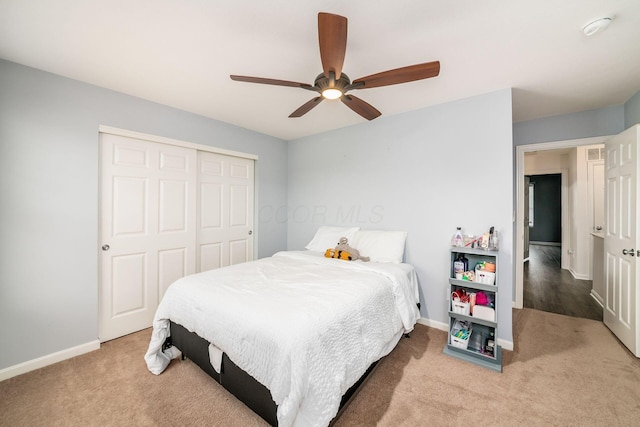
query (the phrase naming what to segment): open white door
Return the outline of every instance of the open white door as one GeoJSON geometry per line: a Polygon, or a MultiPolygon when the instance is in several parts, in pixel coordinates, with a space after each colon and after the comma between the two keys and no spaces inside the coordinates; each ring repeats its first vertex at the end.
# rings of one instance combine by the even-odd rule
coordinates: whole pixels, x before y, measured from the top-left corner
{"type": "Polygon", "coordinates": [[[637,206],[638,166],[637,148],[639,139],[640,125],[637,125],[608,140],[605,144],[605,178],[606,182],[605,189],[606,206],[605,211],[605,237],[604,248],[605,288],[603,318],[605,324],[636,357],[640,357],[640,345],[637,309],[640,301],[637,270],[639,250],[638,246],[638,215],[640,211],[637,206]]]}

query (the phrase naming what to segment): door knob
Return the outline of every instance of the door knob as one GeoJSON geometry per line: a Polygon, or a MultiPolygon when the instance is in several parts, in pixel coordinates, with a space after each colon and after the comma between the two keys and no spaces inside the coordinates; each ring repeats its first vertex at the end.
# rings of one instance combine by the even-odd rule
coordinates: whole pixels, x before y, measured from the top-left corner
{"type": "Polygon", "coordinates": [[[635,254],[635,252],[633,248],[629,250],[623,249],[622,251],[623,255],[627,255],[634,256],[635,254]]]}
{"type": "Polygon", "coordinates": [[[252,235],[252,230],[249,230],[248,234],[251,235],[252,235]]]}
{"type": "Polygon", "coordinates": [[[594,228],[598,231],[601,231],[602,230],[602,226],[597,226],[594,228]]]}
{"type": "Polygon", "coordinates": [[[102,246],[102,250],[104,251],[108,251],[110,248],[111,247],[107,244],[106,244],[102,246]]]}

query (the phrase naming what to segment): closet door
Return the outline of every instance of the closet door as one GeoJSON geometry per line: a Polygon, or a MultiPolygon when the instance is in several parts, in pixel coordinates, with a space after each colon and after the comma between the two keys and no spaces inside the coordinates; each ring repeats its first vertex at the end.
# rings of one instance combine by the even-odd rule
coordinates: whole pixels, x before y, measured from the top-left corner
{"type": "Polygon", "coordinates": [[[250,159],[199,151],[198,156],[198,237],[198,271],[204,271],[253,260],[254,183],[254,161],[250,159]]]}
{"type": "Polygon", "coordinates": [[[196,272],[196,174],[197,152],[193,149],[104,133],[100,133],[100,235],[101,241],[99,315],[99,339],[104,342],[151,326],[157,306],[168,286],[179,277],[196,272]]]}

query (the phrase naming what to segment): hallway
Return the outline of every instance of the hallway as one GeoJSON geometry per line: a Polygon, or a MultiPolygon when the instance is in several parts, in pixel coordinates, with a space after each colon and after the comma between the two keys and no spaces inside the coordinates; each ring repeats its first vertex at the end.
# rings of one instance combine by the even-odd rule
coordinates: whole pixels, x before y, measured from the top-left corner
{"type": "Polygon", "coordinates": [[[523,275],[524,307],[565,315],[602,321],[603,317],[603,309],[590,295],[592,282],[588,280],[576,280],[569,271],[561,269],[561,250],[560,246],[530,245],[529,261],[524,264],[523,275]]]}

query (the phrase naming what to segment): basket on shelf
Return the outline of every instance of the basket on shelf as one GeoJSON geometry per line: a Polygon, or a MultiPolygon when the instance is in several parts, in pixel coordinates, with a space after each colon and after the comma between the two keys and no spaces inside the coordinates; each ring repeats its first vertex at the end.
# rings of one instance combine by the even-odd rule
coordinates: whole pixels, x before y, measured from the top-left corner
{"type": "Polygon", "coordinates": [[[463,349],[467,349],[469,341],[472,331],[471,325],[467,322],[456,320],[453,325],[450,335],[450,341],[452,346],[463,349]]]}
{"type": "Polygon", "coordinates": [[[475,281],[479,283],[490,285],[494,285],[495,283],[495,272],[491,272],[484,270],[476,269],[475,272],[475,281]]]}
{"type": "Polygon", "coordinates": [[[468,302],[464,302],[456,301],[452,300],[452,312],[459,314],[466,315],[470,315],[470,303],[468,302]]]}

